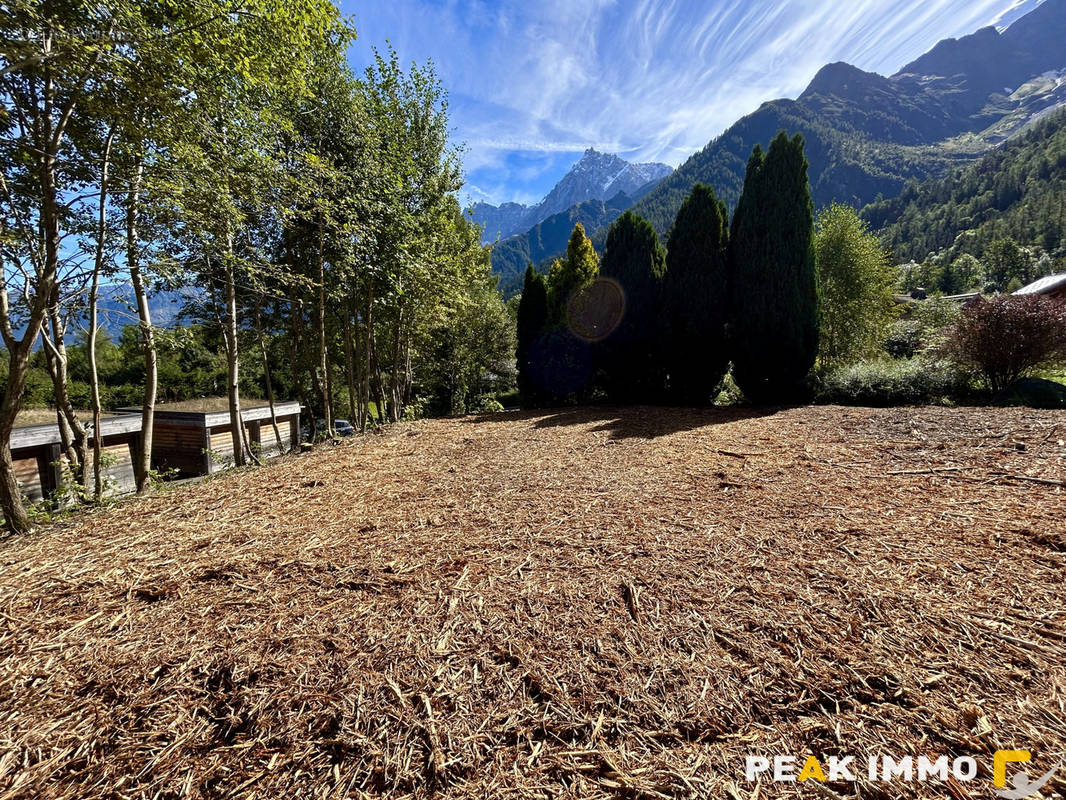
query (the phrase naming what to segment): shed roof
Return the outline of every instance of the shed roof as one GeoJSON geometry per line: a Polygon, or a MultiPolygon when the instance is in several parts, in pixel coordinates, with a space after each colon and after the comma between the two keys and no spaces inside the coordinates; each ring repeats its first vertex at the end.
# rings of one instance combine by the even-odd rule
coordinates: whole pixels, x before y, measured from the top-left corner
{"type": "MultiPolygon", "coordinates": [[[[207,428],[230,425],[229,411],[174,411],[158,408],[154,412],[154,418],[157,422],[207,428]]],[[[241,415],[244,422],[262,421],[270,418],[270,406],[258,406],[249,408],[242,408],[241,415]]],[[[275,403],[274,409],[276,417],[291,417],[299,414],[302,408],[298,402],[275,403]]],[[[117,409],[123,415],[141,414],[141,410],[138,406],[117,409]]]]}
{"type": "MultiPolygon", "coordinates": [[[[62,444],[58,424],[28,426],[14,429],[11,434],[10,446],[13,451],[53,444],[62,444]]],[[[101,433],[105,439],[109,436],[139,432],[142,426],[140,416],[128,415],[101,418],[101,433]]]]}

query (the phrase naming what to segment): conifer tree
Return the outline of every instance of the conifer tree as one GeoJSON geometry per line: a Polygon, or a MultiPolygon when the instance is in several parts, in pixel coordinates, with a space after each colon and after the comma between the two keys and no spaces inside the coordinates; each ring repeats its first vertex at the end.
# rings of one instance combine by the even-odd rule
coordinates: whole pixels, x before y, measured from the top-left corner
{"type": "Polygon", "coordinates": [[[662,327],[663,335],[663,360],[668,372],[668,398],[672,402],[684,405],[707,405],[727,372],[729,359],[725,339],[729,302],[728,269],[728,214],[724,203],[717,199],[711,187],[697,184],[681,206],[668,240],[667,267],[663,282],[662,327]]]}
{"type": "Polygon", "coordinates": [[[819,333],[819,302],[816,282],[812,206],[803,138],[798,134],[790,140],[782,131],[773,141],[765,157],[757,146],[749,161],[743,192],[734,216],[730,250],[733,309],[731,336],[735,380],[750,401],[757,403],[790,402],[801,396],[804,381],[817,356],[819,333]]]}
{"type": "Polygon", "coordinates": [[[550,270],[547,283],[548,293],[549,318],[553,324],[561,324],[565,322],[566,306],[575,292],[588,285],[599,273],[599,258],[582,224],[578,223],[573,230],[569,240],[565,259],[556,259],[550,270]]]}
{"type": "Polygon", "coordinates": [[[542,392],[538,389],[537,366],[533,361],[537,354],[536,344],[545,332],[548,316],[547,288],[544,278],[535,272],[531,263],[526,270],[523,290],[519,303],[517,315],[517,380],[523,408],[536,408],[542,401],[542,392]]]}
{"type": "Polygon", "coordinates": [[[592,386],[593,368],[591,349],[588,341],[575,333],[568,318],[568,310],[573,300],[580,297],[596,278],[599,271],[599,258],[582,224],[578,223],[571,234],[565,258],[557,259],[550,268],[547,280],[547,320],[546,331],[532,351],[530,371],[537,386],[537,401],[544,405],[567,405],[588,400],[592,386]]]}
{"type": "Polygon", "coordinates": [[[609,400],[614,403],[655,402],[661,401],[665,375],[660,357],[658,313],[661,282],[666,266],[665,255],[654,228],[640,216],[628,211],[612,224],[607,235],[605,254],[601,266],[601,276],[615,283],[621,289],[623,300],[621,319],[600,345],[600,363],[603,370],[603,384],[609,400]]]}

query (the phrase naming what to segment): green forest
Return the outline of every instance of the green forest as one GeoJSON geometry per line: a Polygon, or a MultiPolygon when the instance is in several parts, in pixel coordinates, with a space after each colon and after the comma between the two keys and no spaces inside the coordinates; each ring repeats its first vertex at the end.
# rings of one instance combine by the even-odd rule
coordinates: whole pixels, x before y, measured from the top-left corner
{"type": "Polygon", "coordinates": [[[1022,245],[1039,247],[1046,253],[1060,254],[1066,247],[1066,111],[1059,110],[966,168],[959,168],[945,178],[923,183],[909,182],[898,197],[872,203],[863,209],[863,216],[874,228],[882,231],[884,240],[901,261],[921,261],[939,253],[952,259],[964,254],[980,257],[994,240],[1009,238],[1022,245]]]}

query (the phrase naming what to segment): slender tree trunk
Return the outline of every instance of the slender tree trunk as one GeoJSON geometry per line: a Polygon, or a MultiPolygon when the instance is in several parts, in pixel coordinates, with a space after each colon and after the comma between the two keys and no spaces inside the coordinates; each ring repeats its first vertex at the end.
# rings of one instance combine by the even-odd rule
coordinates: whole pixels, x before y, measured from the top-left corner
{"type": "Polygon", "coordinates": [[[335,436],[332,402],[332,383],[330,374],[326,328],[326,287],[325,283],[324,234],[322,225],[320,220],[318,231],[317,264],[318,290],[318,300],[316,308],[316,323],[318,342],[318,369],[321,375],[323,417],[325,422],[327,436],[331,438],[335,436]]]}
{"type": "MultiPolygon", "coordinates": [[[[293,337],[290,348],[293,355],[293,368],[295,377],[298,362],[310,378],[310,394],[305,390],[303,381],[296,382],[300,391],[301,401],[308,414],[309,420],[310,440],[317,440],[317,421],[314,404],[310,400],[311,396],[315,396],[324,403],[324,396],[319,373],[315,366],[305,329],[304,310],[304,303],[294,287],[290,292],[291,314],[293,337]]],[[[297,262],[297,253],[293,237],[289,236],[286,241],[289,254],[289,263],[294,266],[297,262]]]]}
{"type": "Polygon", "coordinates": [[[61,451],[65,454],[72,451],[73,445],[73,435],[65,411],[63,400],[65,396],[66,386],[65,380],[60,376],[60,370],[52,336],[49,332],[48,327],[52,320],[51,308],[49,309],[48,318],[42,328],[41,338],[43,343],[46,367],[53,386],[53,402],[59,434],[61,451]]]}
{"type": "Polygon", "coordinates": [[[48,312],[51,335],[44,333],[45,345],[49,352],[49,360],[55,391],[55,400],[64,452],[70,466],[72,478],[88,490],[88,432],[75,412],[69,394],[68,359],[65,342],[66,327],[60,317],[58,306],[58,291],[48,312]]]}
{"type": "Polygon", "coordinates": [[[275,403],[269,359],[262,328],[260,308],[258,297],[256,295],[254,309],[256,330],[264,373],[264,381],[269,407],[271,425],[279,453],[284,451],[276,414],[275,403]]]}
{"type": "Polygon", "coordinates": [[[250,433],[247,426],[242,423],[240,431],[246,457],[246,459],[257,466],[261,466],[261,461],[258,453],[251,447],[252,443],[250,439],[250,433]]]}
{"type": "Polygon", "coordinates": [[[377,405],[376,416],[378,424],[383,425],[385,421],[385,409],[386,409],[384,388],[380,366],[377,356],[375,329],[371,318],[368,328],[368,352],[372,374],[374,381],[375,400],[377,405]]]}
{"type": "Polygon", "coordinates": [[[227,370],[227,391],[234,462],[237,467],[244,466],[247,462],[243,432],[243,419],[241,411],[239,391],[239,356],[237,342],[237,312],[235,278],[232,261],[232,246],[228,243],[224,269],[226,309],[223,328],[226,352],[227,370]]]}
{"type": "Polygon", "coordinates": [[[405,329],[405,357],[405,377],[403,399],[405,408],[410,405],[413,386],[412,362],[411,347],[410,326],[405,329]]]}
{"type": "Polygon", "coordinates": [[[143,176],[143,163],[138,159],[131,183],[126,212],[126,258],[136,302],[144,356],[145,380],[142,404],[140,442],[134,462],[134,470],[137,493],[143,493],[149,490],[152,465],[154,415],[158,386],[158,356],[144,276],[141,269],[138,224],[138,217],[143,176]]]}
{"type": "Polygon", "coordinates": [[[403,415],[402,390],[403,372],[401,364],[402,352],[402,338],[401,333],[403,322],[403,307],[400,306],[393,327],[393,334],[390,385],[390,421],[394,423],[399,422],[403,415]]]}
{"type": "MultiPolygon", "coordinates": [[[[27,375],[30,347],[20,346],[9,351],[9,364],[8,379],[0,406],[0,502],[8,528],[13,532],[22,533],[30,530],[30,521],[14,471],[10,445],[10,440],[21,405],[27,375]]],[[[39,332],[41,321],[39,317],[35,324],[39,332]]]]}
{"type": "MultiPolygon", "coordinates": [[[[301,404],[308,414],[310,437],[313,441],[316,427],[316,422],[313,405],[310,400],[304,380],[303,362],[300,356],[300,337],[302,330],[302,307],[296,296],[296,289],[291,289],[289,302],[290,308],[289,314],[291,329],[289,340],[290,363],[293,382],[296,387],[301,404]]],[[[299,442],[293,441],[293,448],[297,450],[299,442]]]]}
{"type": "Polygon", "coordinates": [[[107,203],[109,187],[109,176],[110,156],[116,129],[112,126],[106,139],[102,158],[96,247],[92,279],[89,296],[88,358],[90,371],[90,380],[92,411],[93,449],[93,496],[96,502],[100,502],[103,494],[102,449],[101,424],[102,408],[97,359],[99,282],[104,263],[104,251],[107,232],[107,203]]]}
{"type": "Polygon", "coordinates": [[[370,387],[371,361],[370,332],[373,316],[373,288],[368,279],[366,308],[363,317],[363,357],[361,361],[360,394],[360,430],[365,433],[370,413],[370,387]]]}
{"type": "Polygon", "coordinates": [[[347,301],[343,309],[344,319],[345,370],[348,399],[349,417],[354,422],[358,419],[357,410],[355,371],[355,357],[352,327],[352,317],[351,302],[347,301]]]}

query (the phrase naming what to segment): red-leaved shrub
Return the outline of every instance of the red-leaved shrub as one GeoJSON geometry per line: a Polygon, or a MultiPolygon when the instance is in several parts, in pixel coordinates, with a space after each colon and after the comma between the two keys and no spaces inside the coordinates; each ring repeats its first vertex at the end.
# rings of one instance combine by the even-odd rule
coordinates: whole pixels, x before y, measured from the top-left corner
{"type": "Polygon", "coordinates": [[[1066,305],[1038,295],[998,296],[990,299],[980,298],[969,304],[953,327],[944,346],[946,354],[962,366],[975,370],[991,391],[997,392],[1038,369],[1052,366],[1066,361],[1066,305]]]}

